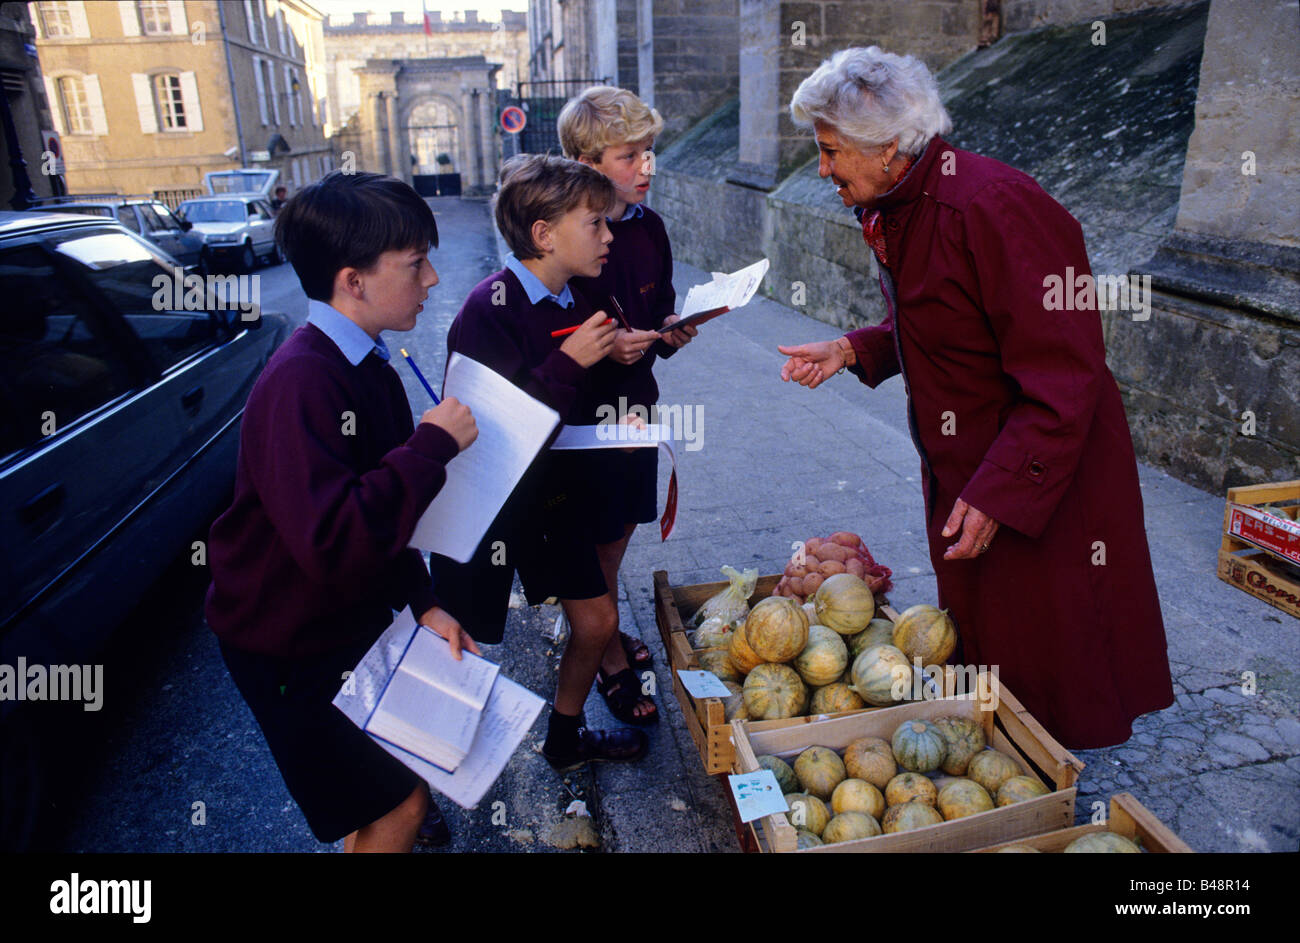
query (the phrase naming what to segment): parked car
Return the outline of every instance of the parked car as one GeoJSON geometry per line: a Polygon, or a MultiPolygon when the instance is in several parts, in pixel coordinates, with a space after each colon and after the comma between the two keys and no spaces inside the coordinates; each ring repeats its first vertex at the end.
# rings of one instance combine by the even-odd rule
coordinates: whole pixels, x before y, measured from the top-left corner
{"type": "Polygon", "coordinates": [[[235,264],[244,272],[252,271],[261,257],[274,265],[285,261],[274,239],[274,219],[268,202],[265,198],[243,195],[193,198],[181,203],[177,211],[204,239],[204,253],[211,267],[235,264]]]}
{"type": "Polygon", "coordinates": [[[112,198],[88,199],[74,196],[48,199],[33,209],[45,212],[74,213],[116,220],[128,229],[149,239],[178,261],[187,271],[192,270],[206,274],[206,260],[203,255],[204,240],[201,233],[191,232],[192,224],[178,217],[162,202],[132,198],[112,198]]]}
{"type": "MultiPolygon", "coordinates": [[[[115,221],[84,215],[0,211],[0,466],[0,665],[91,665],[119,623],[163,571],[221,509],[234,483],[240,419],[253,382],[290,327],[283,315],[235,311],[175,310],[158,301],[158,274],[174,275],[175,260],[115,221]]],[[[31,725],[41,706],[0,698],[0,847],[20,848],[31,834],[40,795],[41,744],[31,725]]]]}

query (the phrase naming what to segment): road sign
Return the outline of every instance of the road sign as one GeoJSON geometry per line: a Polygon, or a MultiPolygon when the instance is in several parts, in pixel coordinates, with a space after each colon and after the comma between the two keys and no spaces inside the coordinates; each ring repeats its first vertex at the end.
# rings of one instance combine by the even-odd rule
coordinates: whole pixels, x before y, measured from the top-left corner
{"type": "Polygon", "coordinates": [[[518,106],[507,106],[501,113],[500,122],[503,130],[509,133],[517,133],[523,130],[526,123],[526,115],[518,106]]]}

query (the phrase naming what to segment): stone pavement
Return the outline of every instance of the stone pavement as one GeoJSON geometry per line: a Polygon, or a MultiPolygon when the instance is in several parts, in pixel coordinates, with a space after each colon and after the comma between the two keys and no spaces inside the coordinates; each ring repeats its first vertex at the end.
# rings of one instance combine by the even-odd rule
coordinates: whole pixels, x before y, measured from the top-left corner
{"type": "MultiPolygon", "coordinates": [[[[604,851],[733,851],[737,848],[723,786],[705,773],[674,696],[654,616],[651,573],[664,568],[675,585],[719,580],[723,563],[778,573],[789,558],[791,542],[845,528],[862,534],[876,558],[894,570],[894,607],[936,601],[936,588],[923,537],[918,459],[908,434],[902,381],[895,377],[873,392],[845,373],[814,391],[780,381],[778,344],[830,339],[838,330],[767,299],[758,299],[747,308],[708,324],[692,344],[656,368],[663,404],[702,408],[701,449],[678,449],[680,496],[677,530],[663,543],[654,524],[637,529],[621,572],[620,611],[624,629],[645,639],[654,653],[661,723],[650,729],[652,752],[637,765],[599,765],[562,781],[534,751],[544,736],[545,713],[477,811],[462,811],[442,801],[456,837],[451,850],[554,850],[546,839],[574,797],[588,803],[604,851]]],[[[1144,466],[1140,468],[1150,540],[1165,617],[1178,703],[1138,721],[1132,741],[1117,748],[1079,752],[1086,766],[1079,783],[1078,819],[1087,820],[1093,802],[1129,790],[1197,851],[1296,850],[1300,824],[1300,681],[1296,675],[1300,623],[1217,579],[1214,572],[1224,501],[1144,466]],[[1241,694],[1244,672],[1255,673],[1256,694],[1241,694]]],[[[559,609],[522,607],[511,613],[505,644],[486,651],[510,675],[550,699],[559,652],[541,637],[559,609]]],[[[443,268],[444,286],[431,296],[454,313],[472,281],[443,268]]],[[[679,261],[674,274],[679,297],[708,274],[679,261]]],[[[593,727],[615,724],[594,692],[586,707],[593,727]]],[[[467,203],[445,210],[468,223],[480,205],[467,203]]],[[[442,351],[427,349],[426,356],[440,376],[442,351]]],[[[661,460],[661,496],[667,488],[666,460],[661,460]]]]}

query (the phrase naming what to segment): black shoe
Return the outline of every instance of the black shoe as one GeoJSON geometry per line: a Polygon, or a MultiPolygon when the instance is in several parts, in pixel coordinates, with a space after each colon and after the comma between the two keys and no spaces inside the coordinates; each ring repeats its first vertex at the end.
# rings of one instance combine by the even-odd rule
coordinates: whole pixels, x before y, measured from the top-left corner
{"type": "Polygon", "coordinates": [[[432,847],[444,846],[449,843],[451,839],[450,830],[437,805],[432,795],[430,795],[428,809],[424,819],[417,833],[416,844],[421,846],[432,847]]]}
{"type": "Polygon", "coordinates": [[[567,772],[578,768],[589,762],[622,761],[635,761],[643,757],[649,749],[649,739],[643,731],[631,728],[617,728],[610,730],[593,730],[583,727],[578,730],[576,747],[571,752],[557,753],[550,751],[547,745],[543,745],[542,754],[554,769],[560,772],[567,772]]]}

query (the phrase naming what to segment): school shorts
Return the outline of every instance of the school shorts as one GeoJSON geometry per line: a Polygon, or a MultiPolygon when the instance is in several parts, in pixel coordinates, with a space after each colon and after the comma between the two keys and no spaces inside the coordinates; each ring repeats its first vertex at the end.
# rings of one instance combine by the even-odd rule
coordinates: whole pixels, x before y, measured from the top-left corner
{"type": "Polygon", "coordinates": [[[313,834],[321,842],[332,843],[380,818],[400,805],[424,781],[383,749],[331,703],[343,683],[343,672],[353,670],[374,640],[365,639],[333,652],[300,658],[282,658],[247,652],[221,644],[221,652],[232,677],[259,725],[290,794],[301,809],[313,834]]]}
{"type": "Polygon", "coordinates": [[[657,492],[658,448],[638,448],[630,453],[612,449],[593,452],[592,472],[595,482],[593,508],[595,516],[595,538],[599,545],[623,539],[626,525],[648,523],[657,519],[657,492]]]}

